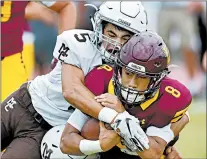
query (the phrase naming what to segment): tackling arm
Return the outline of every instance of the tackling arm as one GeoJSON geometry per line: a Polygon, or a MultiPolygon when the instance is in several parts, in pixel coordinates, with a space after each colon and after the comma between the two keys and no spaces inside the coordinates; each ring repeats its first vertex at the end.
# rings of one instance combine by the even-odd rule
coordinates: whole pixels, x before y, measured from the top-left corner
{"type": "Polygon", "coordinates": [[[79,136],[80,131],[71,125],[67,123],[61,137],[60,146],[61,151],[65,154],[76,155],[85,155],[80,151],[79,147],[80,141],[84,139],[80,134],[79,136]]]}
{"type": "Polygon", "coordinates": [[[83,125],[90,119],[90,117],[80,111],[81,110],[76,109],[72,114],[68,120],[65,127],[61,137],[60,146],[61,151],[66,154],[77,155],[85,155],[80,151],[79,147],[80,141],[84,139],[81,135],[79,135],[81,130],[82,130],[83,125]]]}
{"type": "Polygon", "coordinates": [[[100,131],[99,140],[87,140],[83,137],[80,134],[80,132],[85,123],[87,122],[90,117],[85,114],[83,114],[80,110],[76,109],[75,111],[70,117],[67,124],[66,125],[61,137],[60,148],[62,152],[66,154],[77,155],[89,155],[104,151],[106,151],[110,149],[120,142],[120,138],[116,133],[115,131],[106,129],[103,123],[99,123],[100,127],[100,131]]]}
{"type": "MultiPolygon", "coordinates": [[[[89,90],[90,86],[87,85],[87,88],[84,84],[84,75],[83,71],[79,68],[75,66],[67,64],[63,64],[62,67],[62,85],[63,95],[66,100],[80,110],[85,113],[95,118],[105,122],[107,123],[111,123],[118,113],[118,109],[117,111],[113,109],[104,107],[94,99],[95,95],[89,90]]],[[[90,81],[94,81],[89,79],[94,78],[94,76],[90,76],[90,77],[91,78],[87,77],[86,80],[90,81]]],[[[103,83],[98,83],[99,85],[103,83]]]]}
{"type": "Polygon", "coordinates": [[[103,107],[100,103],[96,102],[94,94],[84,85],[84,75],[83,71],[79,68],[75,66],[66,64],[63,64],[62,67],[62,79],[63,95],[66,100],[70,103],[75,106],[80,110],[85,113],[95,118],[98,118],[98,115],[101,110],[103,107]]]}

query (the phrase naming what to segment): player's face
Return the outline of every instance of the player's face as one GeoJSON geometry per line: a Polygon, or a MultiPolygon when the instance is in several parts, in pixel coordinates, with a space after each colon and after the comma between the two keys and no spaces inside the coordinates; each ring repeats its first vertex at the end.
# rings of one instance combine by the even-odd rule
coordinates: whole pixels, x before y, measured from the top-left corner
{"type": "Polygon", "coordinates": [[[134,74],[128,71],[124,68],[122,68],[122,75],[121,82],[123,86],[128,88],[132,88],[138,91],[146,91],[150,82],[150,79],[146,77],[141,77],[136,74],[134,74]]]}
{"type": "Polygon", "coordinates": [[[133,34],[125,30],[121,30],[117,27],[114,25],[110,23],[106,24],[106,25],[104,29],[103,34],[109,38],[113,40],[109,41],[110,43],[104,41],[102,44],[104,47],[108,52],[112,52],[113,48],[114,49],[114,45],[112,45],[116,42],[118,42],[117,48],[115,48],[115,49],[120,50],[122,44],[123,45],[133,34]]]}

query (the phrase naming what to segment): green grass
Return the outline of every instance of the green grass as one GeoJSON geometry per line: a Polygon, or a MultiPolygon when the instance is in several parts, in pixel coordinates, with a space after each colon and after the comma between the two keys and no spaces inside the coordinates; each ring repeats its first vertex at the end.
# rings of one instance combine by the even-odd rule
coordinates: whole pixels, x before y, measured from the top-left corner
{"type": "Polygon", "coordinates": [[[186,126],[182,132],[181,132],[179,141],[176,144],[176,146],[181,153],[184,159],[185,158],[197,158],[207,158],[206,155],[206,102],[204,101],[195,101],[191,106],[189,111],[190,113],[191,119],[190,123],[186,126]]]}

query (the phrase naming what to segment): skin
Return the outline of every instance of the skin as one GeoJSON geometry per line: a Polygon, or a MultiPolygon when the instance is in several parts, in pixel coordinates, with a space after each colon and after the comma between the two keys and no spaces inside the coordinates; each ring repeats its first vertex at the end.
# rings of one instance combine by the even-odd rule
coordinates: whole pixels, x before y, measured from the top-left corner
{"type": "MultiPolygon", "coordinates": [[[[84,82],[84,74],[82,70],[81,69],[71,65],[63,63],[62,68],[62,81],[63,95],[66,100],[67,101],[83,112],[97,119],[99,113],[103,107],[100,103],[99,103],[93,98],[95,97],[93,93],[85,87],[84,82]]],[[[110,38],[122,44],[128,40],[132,35],[132,34],[126,31],[120,30],[115,26],[111,24],[108,23],[104,29],[103,33],[110,38]]]]}
{"type": "Polygon", "coordinates": [[[145,91],[147,89],[150,82],[150,79],[148,78],[142,78],[135,74],[129,72],[124,68],[122,68],[122,77],[121,79],[123,86],[130,88],[136,89],[138,91],[145,91]]]}
{"type": "MultiPolygon", "coordinates": [[[[80,152],[79,147],[80,141],[84,139],[80,134],[80,132],[71,125],[67,123],[61,139],[60,147],[63,153],[66,153],[74,155],[84,155],[80,152]]],[[[160,158],[162,155],[167,144],[166,141],[158,137],[154,136],[153,137],[149,136],[148,136],[150,148],[141,152],[137,152],[140,157],[143,158],[160,158]]],[[[123,145],[120,145],[120,139],[119,135],[115,133],[115,131],[106,129],[103,124],[100,124],[100,132],[99,139],[101,147],[103,151],[107,151],[113,147],[119,145],[117,146],[124,149],[123,145]]],[[[122,71],[122,84],[126,87],[130,87],[138,90],[141,91],[145,90],[148,86],[150,80],[147,78],[141,78],[136,75],[137,74],[132,74],[128,72],[123,68],[122,71]],[[142,85],[140,83],[141,81],[142,85]]],[[[102,104],[103,105],[122,112],[125,110],[121,103],[115,95],[112,95],[107,93],[99,96],[95,97],[96,101],[102,104]]],[[[173,131],[175,136],[179,134],[179,133],[184,127],[188,122],[188,118],[185,114],[178,122],[174,123],[172,123],[171,128],[173,131]]],[[[167,150],[167,158],[172,157],[177,158],[181,158],[179,152],[175,149],[171,147],[170,146],[167,150]]]]}
{"type": "Polygon", "coordinates": [[[57,2],[52,5],[52,6],[48,8],[41,4],[36,2],[29,2],[25,10],[25,17],[26,19],[35,20],[40,20],[48,24],[56,25],[56,24],[58,20],[59,34],[66,30],[73,29],[75,28],[77,17],[76,8],[73,2],[68,1],[66,2],[57,1],[57,2]]]}
{"type": "Polygon", "coordinates": [[[119,31],[120,33],[119,29],[112,24],[108,23],[105,28],[103,34],[111,39],[110,42],[112,42],[114,45],[111,45],[104,41],[102,44],[106,50],[113,50],[113,48],[116,43],[117,45],[117,47],[120,48],[122,44],[123,44],[133,35],[128,33],[130,32],[123,30],[121,30],[122,33],[118,35],[117,32],[119,31]]]}
{"type": "Polygon", "coordinates": [[[166,155],[164,159],[182,159],[182,157],[179,151],[174,147],[170,147],[166,150],[167,156],[166,155]]]}

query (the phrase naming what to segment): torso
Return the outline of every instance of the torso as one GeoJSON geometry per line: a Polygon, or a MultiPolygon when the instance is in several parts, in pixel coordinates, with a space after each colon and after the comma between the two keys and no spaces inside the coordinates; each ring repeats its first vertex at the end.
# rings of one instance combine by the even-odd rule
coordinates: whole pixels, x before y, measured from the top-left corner
{"type": "MultiPolygon", "coordinates": [[[[140,105],[127,110],[130,114],[138,118],[140,122],[141,127],[146,131],[149,126],[153,126],[161,128],[171,123],[178,121],[184,115],[188,108],[191,102],[192,97],[191,97],[190,93],[186,87],[176,80],[167,77],[162,80],[160,88],[153,98],[150,99],[140,105]]],[[[100,66],[93,69],[86,77],[85,81],[86,85],[96,96],[105,93],[109,93],[114,94],[114,88],[113,83],[111,79],[113,74],[113,68],[109,69],[110,66],[100,66]]],[[[139,159],[139,156],[131,156],[122,152],[128,152],[123,149],[120,152],[120,148],[115,147],[112,149],[102,154],[102,159],[112,158],[127,159],[139,159]]]]}
{"type": "MultiPolygon", "coordinates": [[[[57,64],[51,72],[45,75],[36,77],[31,83],[29,90],[30,93],[32,98],[34,107],[38,113],[40,113],[49,124],[53,126],[63,124],[65,124],[70,116],[74,109],[72,105],[65,100],[62,94],[62,87],[61,74],[62,64],[59,60],[57,64]]],[[[94,58],[98,54],[89,40],[88,40],[84,43],[78,44],[80,43],[75,43],[74,34],[87,33],[91,33],[91,31],[85,30],[72,30],[65,32],[65,35],[68,45],[70,45],[70,49],[76,51],[79,56],[85,56],[86,52],[91,58],[94,58]]],[[[88,65],[83,65],[83,69],[89,72],[98,63],[92,63],[94,62],[89,63],[86,59],[85,62],[88,65]]],[[[101,64],[101,57],[100,55],[100,60],[99,64],[101,64]]],[[[63,60],[62,56],[61,58],[60,56],[61,60],[63,60]]],[[[84,63],[84,61],[81,62],[84,63]]]]}

